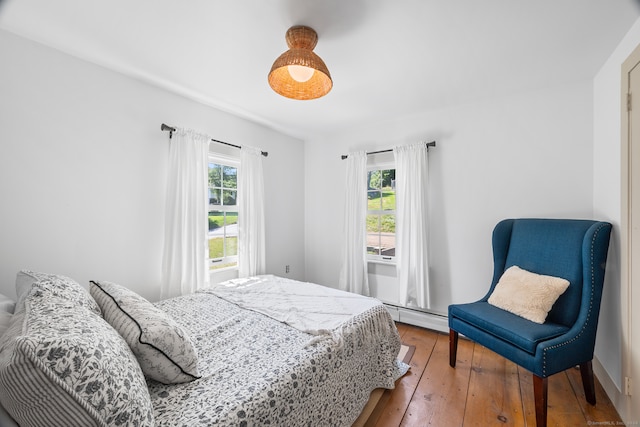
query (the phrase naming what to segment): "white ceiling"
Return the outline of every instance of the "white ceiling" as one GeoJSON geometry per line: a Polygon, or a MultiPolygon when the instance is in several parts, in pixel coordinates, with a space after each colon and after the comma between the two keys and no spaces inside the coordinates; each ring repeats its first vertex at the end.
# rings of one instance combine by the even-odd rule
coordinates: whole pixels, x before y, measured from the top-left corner
{"type": "Polygon", "coordinates": [[[592,78],[640,14],[640,8],[635,0],[205,0],[0,0],[0,28],[162,87],[297,137],[307,138],[358,125],[486,98],[592,78]],[[275,58],[287,49],[284,34],[294,24],[309,25],[318,32],[319,40],[315,52],[323,58],[333,76],[334,88],[326,97],[309,101],[295,101],[276,95],[267,84],[267,75],[275,58]]]}

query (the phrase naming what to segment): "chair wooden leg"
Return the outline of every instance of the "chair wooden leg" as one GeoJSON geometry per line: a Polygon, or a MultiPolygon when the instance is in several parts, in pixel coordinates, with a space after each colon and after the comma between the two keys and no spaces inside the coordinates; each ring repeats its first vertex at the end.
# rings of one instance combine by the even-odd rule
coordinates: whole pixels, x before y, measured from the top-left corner
{"type": "Polygon", "coordinates": [[[592,364],[591,360],[580,365],[581,376],[583,384],[586,400],[592,405],[596,405],[596,399],[594,379],[592,364]]]}
{"type": "Polygon", "coordinates": [[[450,366],[455,368],[457,355],[457,350],[459,334],[455,331],[451,329],[450,330],[449,339],[449,343],[450,361],[449,359],[450,366]]]}
{"type": "Polygon", "coordinates": [[[537,427],[546,427],[547,423],[547,408],[548,386],[548,378],[543,378],[533,374],[534,398],[535,402],[536,422],[537,427]]]}

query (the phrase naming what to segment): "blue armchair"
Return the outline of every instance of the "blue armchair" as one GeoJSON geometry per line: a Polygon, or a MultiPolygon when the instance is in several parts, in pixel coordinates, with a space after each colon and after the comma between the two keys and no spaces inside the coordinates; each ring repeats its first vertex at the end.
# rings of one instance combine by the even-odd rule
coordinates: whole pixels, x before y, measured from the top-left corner
{"type": "Polygon", "coordinates": [[[461,334],[532,372],[537,426],[546,426],[547,416],[547,377],[579,364],[587,402],[596,404],[592,363],[611,227],[610,223],[584,220],[554,219],[507,219],[497,224],[493,232],[493,246],[494,272],[491,286],[486,296],[477,302],[450,305],[448,310],[450,334],[450,365],[455,368],[458,338],[461,334]],[[556,301],[543,324],[536,323],[488,303],[488,299],[505,270],[512,266],[517,266],[530,272],[567,279],[570,283],[566,290],[556,301]]]}

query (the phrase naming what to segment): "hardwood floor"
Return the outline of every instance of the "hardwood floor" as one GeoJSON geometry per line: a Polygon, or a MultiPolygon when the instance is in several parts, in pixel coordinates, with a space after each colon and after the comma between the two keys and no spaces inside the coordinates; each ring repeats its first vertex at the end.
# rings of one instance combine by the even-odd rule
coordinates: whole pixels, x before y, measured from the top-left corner
{"type": "MultiPolygon", "coordinates": [[[[367,424],[379,427],[412,426],[536,426],[531,373],[481,346],[461,338],[458,347],[458,359],[455,370],[449,366],[448,335],[430,330],[399,323],[398,328],[404,343],[414,345],[416,349],[410,363],[411,371],[398,381],[382,410],[377,412],[375,419],[370,418],[367,424]]],[[[548,426],[624,425],[596,378],[596,394],[597,404],[593,406],[586,402],[579,369],[575,368],[555,375],[549,378],[548,426]]]]}

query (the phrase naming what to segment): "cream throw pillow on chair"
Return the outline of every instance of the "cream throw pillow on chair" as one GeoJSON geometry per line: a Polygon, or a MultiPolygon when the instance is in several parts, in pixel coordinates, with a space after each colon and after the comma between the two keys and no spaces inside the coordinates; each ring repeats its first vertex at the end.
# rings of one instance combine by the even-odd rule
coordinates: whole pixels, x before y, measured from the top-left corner
{"type": "Polygon", "coordinates": [[[569,281],[565,279],[546,275],[541,275],[527,271],[516,266],[512,266],[505,271],[496,285],[488,300],[490,304],[537,323],[543,324],[555,301],[565,292],[569,285],[569,281]]]}

